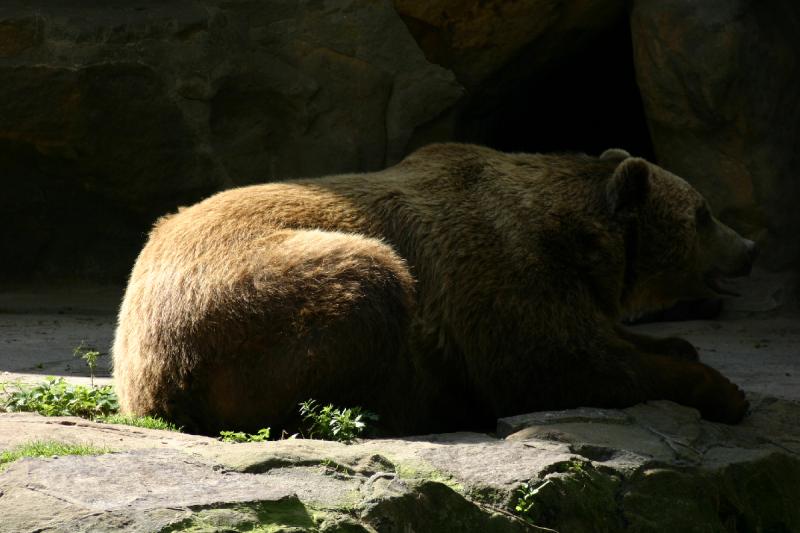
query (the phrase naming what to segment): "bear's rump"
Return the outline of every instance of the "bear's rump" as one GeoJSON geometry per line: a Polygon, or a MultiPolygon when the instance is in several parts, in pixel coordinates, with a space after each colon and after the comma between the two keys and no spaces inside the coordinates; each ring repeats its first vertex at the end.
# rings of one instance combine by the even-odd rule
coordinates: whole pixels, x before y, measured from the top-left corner
{"type": "MultiPolygon", "coordinates": [[[[138,413],[155,412],[207,434],[230,428],[277,427],[297,412],[297,403],[308,398],[351,404],[369,404],[370,388],[390,378],[401,361],[413,299],[413,284],[405,263],[385,243],[358,235],[314,230],[277,230],[265,238],[237,244],[238,251],[225,266],[196,263],[193,271],[181,275],[190,279],[175,290],[175,276],[164,276],[172,287],[150,287],[145,298],[129,290],[128,298],[144,309],[128,309],[120,315],[120,331],[124,331],[126,317],[151,315],[150,327],[129,333],[150,338],[129,339],[129,335],[119,335],[119,347],[136,346],[151,353],[116,355],[114,359],[135,360],[149,368],[129,373],[133,376],[149,376],[147,381],[120,387],[140,391],[132,401],[123,401],[122,409],[138,413]],[[155,307],[172,311],[152,312],[155,307]]],[[[117,373],[123,381],[127,372],[117,373]]],[[[138,286],[133,276],[130,287],[138,286]]]]}

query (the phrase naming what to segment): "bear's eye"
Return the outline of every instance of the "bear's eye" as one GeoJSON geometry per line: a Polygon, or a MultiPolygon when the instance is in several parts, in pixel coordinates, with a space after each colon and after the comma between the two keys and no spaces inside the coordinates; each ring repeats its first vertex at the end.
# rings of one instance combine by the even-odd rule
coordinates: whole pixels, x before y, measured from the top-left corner
{"type": "Polygon", "coordinates": [[[708,226],[711,222],[711,214],[707,206],[703,205],[697,209],[695,214],[696,220],[696,224],[698,228],[702,228],[708,226]]]}

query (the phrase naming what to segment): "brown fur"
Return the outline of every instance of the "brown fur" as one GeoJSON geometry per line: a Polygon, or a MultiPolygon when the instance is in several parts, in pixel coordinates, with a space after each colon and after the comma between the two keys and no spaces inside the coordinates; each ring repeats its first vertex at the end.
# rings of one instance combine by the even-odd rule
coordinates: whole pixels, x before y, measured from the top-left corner
{"type": "MultiPolygon", "coordinates": [[[[235,428],[283,427],[292,422],[298,402],[308,398],[370,408],[381,415],[383,428],[393,433],[486,427],[497,417],[535,410],[593,405],[626,406],[648,399],[665,398],[696,406],[710,419],[738,421],[747,406],[739,390],[715,371],[698,362],[692,345],[678,339],[651,339],[627,334],[616,325],[621,314],[668,304],[681,292],[702,292],[700,280],[716,259],[699,253],[708,248],[692,217],[704,200],[683,180],[618,150],[605,157],[505,154],[474,145],[431,145],[384,172],[259,185],[226,191],[158,221],[135,265],[121,310],[114,348],[115,379],[123,412],[158,415],[206,433],[235,428]]],[[[741,249],[724,241],[728,261],[743,261],[741,249]]]]}

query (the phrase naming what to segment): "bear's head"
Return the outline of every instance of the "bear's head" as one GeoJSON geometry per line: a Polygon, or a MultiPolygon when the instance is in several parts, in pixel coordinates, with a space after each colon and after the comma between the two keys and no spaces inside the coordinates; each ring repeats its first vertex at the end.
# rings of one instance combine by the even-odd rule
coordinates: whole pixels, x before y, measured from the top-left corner
{"type": "Polygon", "coordinates": [[[667,307],[678,300],[714,297],[732,293],[722,285],[724,278],[749,275],[756,253],[755,243],[742,237],[713,216],[708,204],[701,194],[683,179],[643,159],[628,156],[622,150],[613,150],[603,154],[602,159],[614,159],[620,161],[606,185],[606,201],[611,217],[619,221],[626,229],[626,238],[629,284],[622,304],[626,312],[633,313],[667,307]]]}

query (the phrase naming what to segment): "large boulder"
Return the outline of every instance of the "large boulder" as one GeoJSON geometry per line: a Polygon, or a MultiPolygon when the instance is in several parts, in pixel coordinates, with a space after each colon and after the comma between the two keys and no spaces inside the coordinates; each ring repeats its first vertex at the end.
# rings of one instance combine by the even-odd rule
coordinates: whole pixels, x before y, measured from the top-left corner
{"type": "Polygon", "coordinates": [[[800,163],[800,49],[796,33],[800,23],[800,4],[793,0],[764,3],[753,0],[713,0],[702,2],[687,0],[635,0],[631,15],[635,67],[655,150],[659,164],[689,179],[709,201],[723,220],[742,233],[757,238],[765,245],[765,265],[780,269],[796,258],[800,249],[800,211],[797,207],[800,191],[797,169],[800,163]]]}
{"type": "Polygon", "coordinates": [[[236,185],[281,178],[379,169],[401,158],[419,133],[460,98],[464,90],[449,71],[428,62],[390,4],[363,0],[340,0],[330,3],[273,0],[259,3],[213,1],[73,6],[55,0],[33,4],[21,1],[2,2],[0,13],[0,159],[6,177],[0,207],[6,217],[0,224],[0,246],[16,259],[3,264],[1,272],[24,278],[32,275],[124,279],[146,229],[156,216],[217,190],[236,185]]]}

